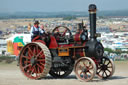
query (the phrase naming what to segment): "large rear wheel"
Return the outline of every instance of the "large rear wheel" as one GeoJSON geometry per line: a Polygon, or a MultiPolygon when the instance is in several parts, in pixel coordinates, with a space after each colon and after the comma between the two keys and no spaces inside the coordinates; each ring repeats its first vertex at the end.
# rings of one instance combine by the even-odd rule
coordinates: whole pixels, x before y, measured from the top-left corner
{"type": "Polygon", "coordinates": [[[20,53],[20,62],[19,60],[20,64],[20,68],[23,74],[27,77],[31,79],[38,79],[44,77],[49,73],[51,66],[51,55],[49,49],[43,44],[39,42],[32,42],[34,43],[30,43],[23,47],[23,48],[20,53]]]}

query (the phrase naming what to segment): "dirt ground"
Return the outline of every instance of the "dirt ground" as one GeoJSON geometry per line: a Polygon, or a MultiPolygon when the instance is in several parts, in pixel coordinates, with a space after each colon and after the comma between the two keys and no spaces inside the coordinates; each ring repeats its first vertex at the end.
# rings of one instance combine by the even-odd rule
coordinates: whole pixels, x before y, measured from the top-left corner
{"type": "Polygon", "coordinates": [[[106,80],[102,80],[96,77],[91,81],[89,82],[82,82],[77,79],[73,71],[72,74],[66,78],[62,79],[55,79],[52,77],[48,75],[46,78],[47,79],[35,80],[30,80],[25,77],[21,72],[18,66],[16,66],[16,62],[14,62],[11,64],[5,64],[4,62],[0,63],[0,85],[128,85],[128,61],[122,62],[124,61],[117,61],[119,62],[115,62],[116,68],[114,75],[110,78],[106,80]]]}

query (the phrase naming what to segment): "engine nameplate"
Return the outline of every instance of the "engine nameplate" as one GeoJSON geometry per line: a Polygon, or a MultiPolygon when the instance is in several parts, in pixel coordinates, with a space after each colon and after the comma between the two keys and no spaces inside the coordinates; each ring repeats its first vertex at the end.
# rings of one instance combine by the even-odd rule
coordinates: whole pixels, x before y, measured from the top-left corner
{"type": "Polygon", "coordinates": [[[58,48],[58,56],[69,56],[69,48],[58,48]]]}

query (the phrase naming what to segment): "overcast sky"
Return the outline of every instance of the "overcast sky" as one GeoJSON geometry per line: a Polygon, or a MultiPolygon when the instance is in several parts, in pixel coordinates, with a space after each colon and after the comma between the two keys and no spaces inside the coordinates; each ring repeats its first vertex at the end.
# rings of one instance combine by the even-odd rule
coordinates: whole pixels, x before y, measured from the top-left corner
{"type": "Polygon", "coordinates": [[[28,11],[31,12],[29,11],[45,12],[54,12],[69,11],[87,11],[88,9],[88,5],[92,3],[97,5],[98,10],[119,10],[128,9],[128,0],[0,0],[0,12],[24,12],[28,11]]]}

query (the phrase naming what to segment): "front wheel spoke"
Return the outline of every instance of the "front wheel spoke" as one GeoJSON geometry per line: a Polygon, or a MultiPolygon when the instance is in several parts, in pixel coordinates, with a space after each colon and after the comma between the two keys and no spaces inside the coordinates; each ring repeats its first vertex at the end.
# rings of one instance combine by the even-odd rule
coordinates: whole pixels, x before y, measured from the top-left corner
{"type": "Polygon", "coordinates": [[[83,63],[86,68],[88,68],[84,62],[83,63]]]}
{"type": "Polygon", "coordinates": [[[81,70],[80,75],[83,73],[81,70]]]}
{"type": "Polygon", "coordinates": [[[87,72],[91,75],[93,74],[89,71],[87,72]]]}
{"type": "Polygon", "coordinates": [[[106,72],[105,70],[105,72],[106,78],[108,76],[106,72]]]}
{"type": "Polygon", "coordinates": [[[105,71],[103,71],[102,76],[104,76],[105,71]]]}
{"type": "Polygon", "coordinates": [[[94,68],[93,67],[91,64],[91,68],[87,68],[90,70],[94,68]]]}
{"type": "Polygon", "coordinates": [[[89,61],[89,67],[88,65],[89,69],[91,67],[92,69],[92,65],[89,61]]]}
{"type": "Polygon", "coordinates": [[[112,66],[108,66],[107,68],[112,68],[112,66]]]}
{"type": "Polygon", "coordinates": [[[101,66],[98,66],[97,69],[101,69],[101,66]]]}
{"type": "Polygon", "coordinates": [[[79,64],[77,69],[80,70],[82,70],[82,66],[79,64]]]}
{"type": "Polygon", "coordinates": [[[96,73],[99,74],[102,70],[103,69],[98,69],[100,70],[96,73]]]}
{"type": "Polygon", "coordinates": [[[85,74],[87,79],[89,78],[88,74],[85,74]]]}
{"type": "Polygon", "coordinates": [[[83,74],[83,78],[84,80],[86,75],[87,76],[84,72],[83,74]]]}
{"type": "Polygon", "coordinates": [[[107,64],[107,67],[110,63],[110,60],[107,64]]]}
{"type": "Polygon", "coordinates": [[[104,63],[105,65],[106,60],[105,58],[103,65],[104,63]]]}
{"type": "Polygon", "coordinates": [[[111,72],[108,68],[107,70],[111,75],[111,72]]]}

